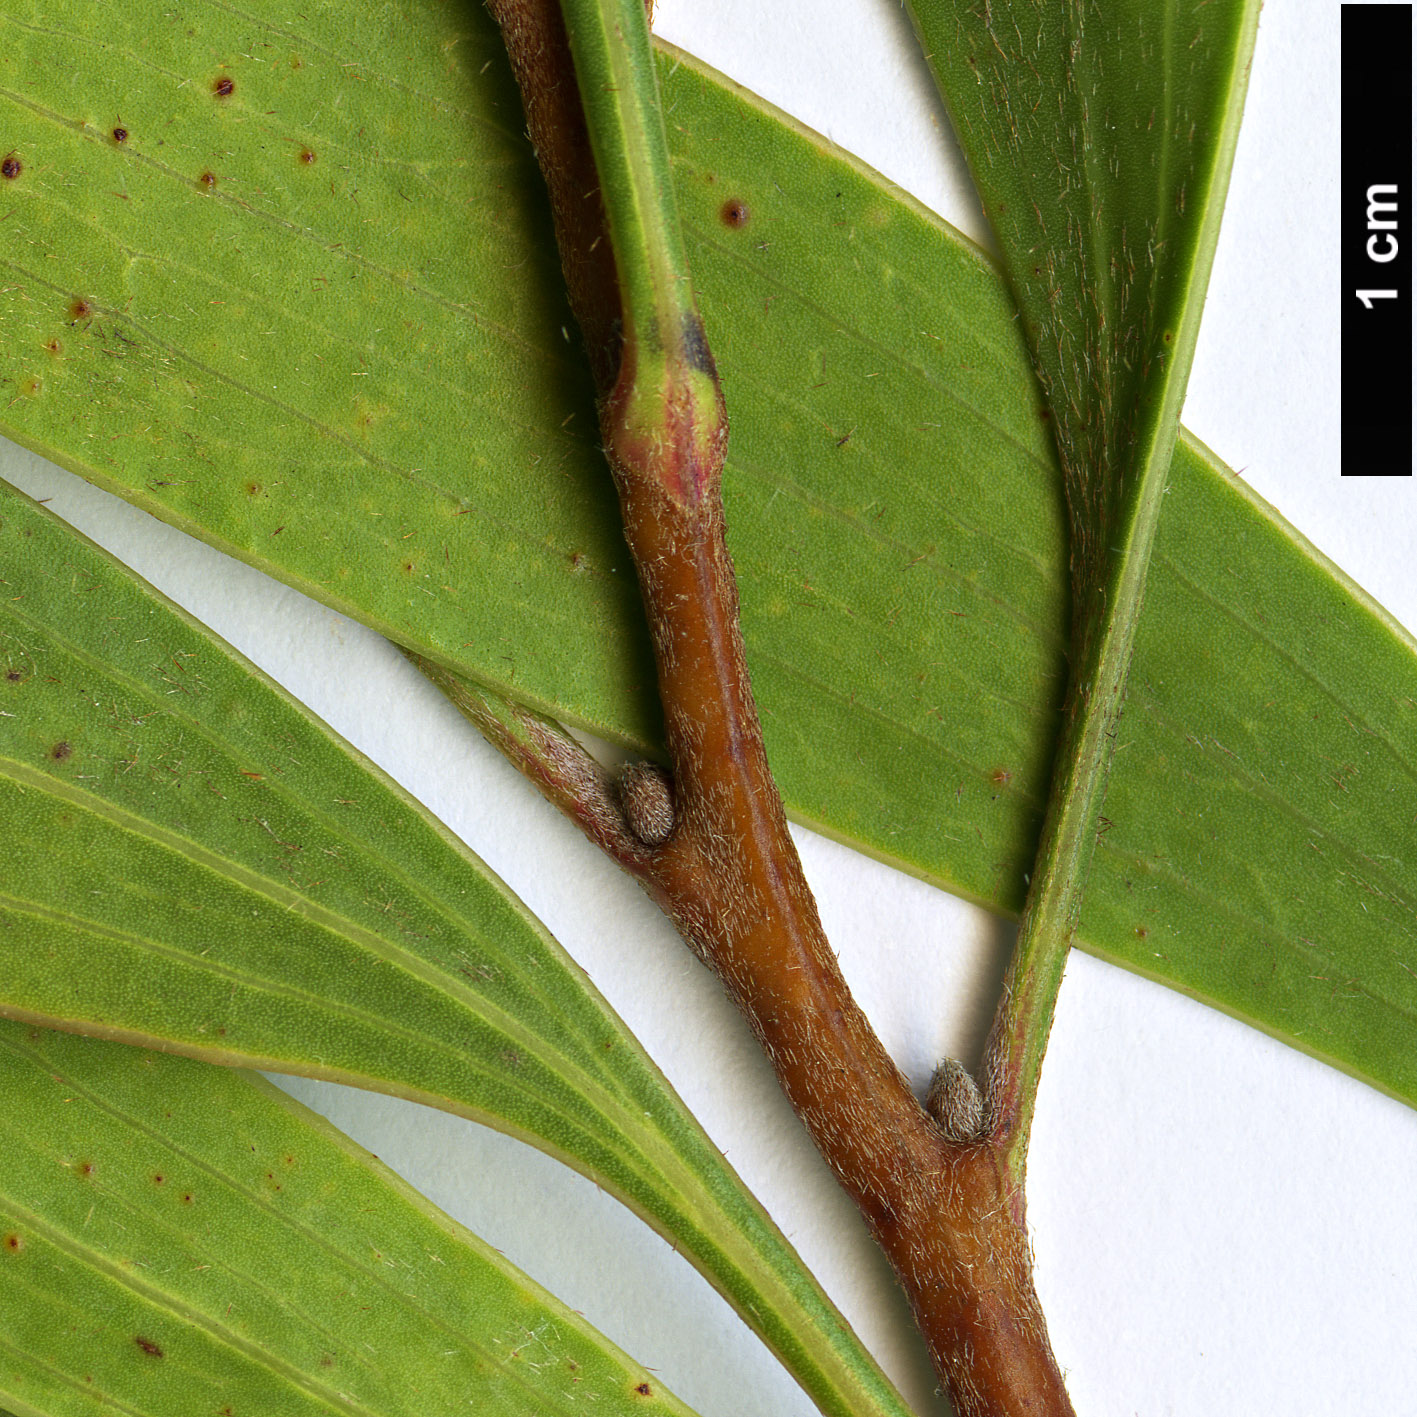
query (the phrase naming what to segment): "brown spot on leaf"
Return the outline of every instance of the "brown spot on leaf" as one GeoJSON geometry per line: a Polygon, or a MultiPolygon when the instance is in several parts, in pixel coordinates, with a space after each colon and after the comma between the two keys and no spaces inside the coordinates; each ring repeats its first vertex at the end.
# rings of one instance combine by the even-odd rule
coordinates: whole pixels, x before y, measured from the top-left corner
{"type": "Polygon", "coordinates": [[[84,297],[75,297],[70,303],[68,309],[71,324],[91,318],[93,312],[93,308],[90,302],[84,297]]]}
{"type": "Polygon", "coordinates": [[[121,145],[127,142],[129,135],[128,130],[120,125],[115,127],[112,131],[112,137],[115,144],[121,145]]]}
{"type": "Polygon", "coordinates": [[[245,485],[245,490],[248,496],[255,497],[259,495],[262,491],[262,486],[259,482],[251,481],[245,485]]]}
{"type": "Polygon", "coordinates": [[[1134,932],[1136,937],[1141,940],[1145,940],[1148,936],[1149,932],[1147,928],[1140,925],[1136,927],[1134,932]]]}
{"type": "Polygon", "coordinates": [[[141,1335],[137,1335],[133,1341],[147,1356],[160,1359],[164,1356],[163,1350],[156,1342],[141,1335]]]}
{"type": "Polygon", "coordinates": [[[228,76],[223,75],[215,80],[212,85],[212,93],[219,98],[228,98],[234,93],[235,87],[234,80],[228,76]]]}
{"type": "Polygon", "coordinates": [[[652,1395],[651,1385],[647,1382],[642,1382],[636,1386],[634,1390],[637,1395],[647,1397],[652,1395]]]}
{"type": "Polygon", "coordinates": [[[317,156],[314,151],[308,148],[303,148],[299,155],[299,161],[304,165],[313,165],[317,160],[317,156]]]}
{"type": "Polygon", "coordinates": [[[216,175],[209,170],[206,170],[199,176],[198,181],[199,185],[208,190],[212,190],[216,186],[217,180],[216,175]]]}
{"type": "Polygon", "coordinates": [[[87,1159],[80,1162],[76,1168],[77,1174],[84,1178],[90,1177],[93,1173],[95,1169],[94,1163],[87,1159]]]}
{"type": "Polygon", "coordinates": [[[1013,776],[1012,772],[1002,767],[995,767],[988,774],[991,785],[1002,790],[1010,784],[1013,776]]]}
{"type": "Polygon", "coordinates": [[[62,345],[58,338],[52,338],[45,342],[44,347],[50,354],[56,356],[62,352],[62,345]]]}
{"type": "Polygon", "coordinates": [[[21,682],[23,675],[21,671],[16,669],[9,669],[5,676],[8,682],[13,683],[21,682]]]}
{"type": "Polygon", "coordinates": [[[18,156],[13,152],[6,155],[0,162],[0,176],[7,180],[13,180],[19,177],[23,170],[23,164],[18,156]]]}
{"type": "Polygon", "coordinates": [[[193,1196],[191,1192],[185,1192],[182,1196],[183,1203],[189,1205],[193,1203],[193,1196]]]}
{"type": "Polygon", "coordinates": [[[154,1174],[152,1178],[154,1184],[159,1186],[164,1184],[166,1179],[164,1175],[160,1172],[154,1174]]]}
{"type": "Polygon", "coordinates": [[[19,1234],[12,1232],[6,1234],[3,1239],[3,1248],[6,1253],[16,1254],[24,1250],[24,1240],[19,1234]]]}
{"type": "Polygon", "coordinates": [[[720,217],[724,224],[732,229],[740,229],[746,225],[750,215],[748,207],[741,199],[731,198],[724,202],[720,210],[720,217]]]}
{"type": "Polygon", "coordinates": [[[61,740],[52,747],[49,754],[50,758],[58,763],[68,760],[73,754],[73,747],[67,740],[61,740]]]}

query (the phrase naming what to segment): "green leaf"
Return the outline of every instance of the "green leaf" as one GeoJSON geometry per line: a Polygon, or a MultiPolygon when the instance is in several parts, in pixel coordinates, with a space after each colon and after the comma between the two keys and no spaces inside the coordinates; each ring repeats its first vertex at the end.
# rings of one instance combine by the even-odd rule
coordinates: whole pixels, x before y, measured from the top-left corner
{"type": "Polygon", "coordinates": [[[561,949],[458,840],[281,691],[101,551],[0,483],[0,557],[12,592],[0,604],[0,860],[0,1013],[209,1059],[346,1082],[424,1101],[527,1140],[597,1181],[663,1234],[722,1292],[826,1413],[904,1413],[900,1399],[638,1044],[561,949]]]}
{"type": "Polygon", "coordinates": [[[1000,243],[1055,432],[1068,517],[1071,646],[1066,704],[1040,842],[1014,954],[982,1069],[998,1081],[994,1104],[1020,1187],[1040,1069],[1094,851],[1152,553],[1228,182],[1258,18],[1259,1],[1194,9],[1121,0],[1001,13],[961,0],[914,0],[914,18],[1000,243]]]}
{"type": "Polygon", "coordinates": [[[1000,246],[1025,333],[1052,416],[1070,511],[1073,584],[1079,615],[1091,619],[1105,587],[1109,607],[1117,597],[1111,542],[1155,521],[1154,494],[1145,489],[1169,464],[1220,221],[1258,19],[1258,0],[1196,6],[1173,0],[1126,0],[999,9],[971,0],[911,0],[910,10],[1000,246]]]}
{"type": "Polygon", "coordinates": [[[582,355],[572,343],[544,198],[497,31],[477,6],[307,6],[293,31],[281,5],[176,12],[150,0],[105,11],[35,0],[0,15],[0,125],[25,168],[4,190],[19,239],[8,243],[0,318],[35,389],[5,420],[22,441],[242,557],[448,663],[507,655],[497,677],[527,678],[519,648],[529,622],[567,650],[526,679],[525,694],[607,728],[629,706],[635,736],[652,732],[653,704],[625,687],[654,681],[646,645],[600,630],[591,654],[575,641],[588,627],[636,624],[639,611],[612,497],[595,449],[596,421],[582,355]],[[73,455],[97,427],[117,438],[95,457],[73,455]]]}
{"type": "Polygon", "coordinates": [[[0,1125],[0,1400],[22,1412],[62,1417],[103,1408],[147,1417],[202,1412],[423,1417],[466,1409],[488,1414],[665,1413],[691,1417],[690,1410],[586,1323],[322,1119],[256,1076],[9,1023],[0,1023],[0,1091],[7,1103],[0,1125]]]}
{"type": "MultiPolygon", "coordinates": [[[[298,31],[214,7],[173,20],[155,3],[97,9],[71,3],[7,9],[0,35],[1,126],[26,168],[3,192],[8,236],[0,305],[3,428],[9,435],[439,660],[562,718],[641,745],[654,736],[647,649],[594,440],[589,389],[545,291],[554,274],[549,227],[490,27],[475,9],[304,6],[298,31]],[[238,88],[220,103],[209,88],[225,63],[238,88]],[[216,189],[193,184],[220,157],[216,189]],[[118,147],[109,134],[120,113],[131,136],[118,147]],[[92,312],[70,325],[76,295],[92,312]]],[[[998,270],[936,218],[779,114],[670,53],[662,79],[692,267],[734,421],[725,491],[752,669],[775,771],[795,817],[998,910],[1016,910],[1033,853],[1063,674],[1065,557],[1058,471],[1025,347],[998,270]]],[[[1409,833],[1417,662],[1409,639],[1202,448],[1183,438],[1173,464],[1135,656],[1130,704],[1080,933],[1082,945],[1240,1015],[1410,1101],[1417,1100],[1412,853],[1392,848],[1409,833]]]]}

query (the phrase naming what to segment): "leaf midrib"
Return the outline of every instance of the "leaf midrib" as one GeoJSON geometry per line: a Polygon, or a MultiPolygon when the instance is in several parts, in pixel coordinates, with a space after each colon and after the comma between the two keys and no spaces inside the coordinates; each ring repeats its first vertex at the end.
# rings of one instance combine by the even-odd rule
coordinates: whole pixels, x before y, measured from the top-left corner
{"type": "MultiPolygon", "coordinates": [[[[93,1402],[95,1395],[93,1386],[83,1382],[70,1372],[65,1371],[46,1359],[38,1359],[31,1353],[20,1350],[0,1333],[0,1352],[12,1353],[18,1361],[39,1369],[64,1386],[83,1395],[86,1401],[93,1402]]],[[[141,1412],[109,1394],[103,1394],[101,1400],[105,1407],[132,1417],[152,1417],[150,1412],[141,1412]]],[[[0,1396],[8,1403],[12,1403],[21,1412],[37,1412],[27,1403],[21,1404],[17,1395],[9,1395],[0,1390],[0,1396]]],[[[49,1417],[46,1413],[36,1417],[49,1417]]]]}
{"type": "MultiPolygon", "coordinates": [[[[317,1384],[288,1361],[260,1351],[255,1345],[186,1303],[174,1302],[175,1297],[141,1278],[140,1266],[124,1267],[83,1244],[27,1208],[6,1197],[5,1208],[33,1232],[71,1260],[91,1268],[140,1299],[175,1325],[195,1328],[213,1342],[274,1373],[299,1390],[339,1412],[346,1412],[365,1417],[382,1417],[376,1410],[365,1406],[344,1393],[333,1393],[317,1384]]],[[[60,1303],[77,1313],[83,1313],[73,1301],[45,1290],[49,1303],[60,1303]]],[[[42,1365],[50,1371],[58,1371],[47,1361],[42,1365]]],[[[93,1392],[87,1385],[79,1390],[93,1392]]]]}

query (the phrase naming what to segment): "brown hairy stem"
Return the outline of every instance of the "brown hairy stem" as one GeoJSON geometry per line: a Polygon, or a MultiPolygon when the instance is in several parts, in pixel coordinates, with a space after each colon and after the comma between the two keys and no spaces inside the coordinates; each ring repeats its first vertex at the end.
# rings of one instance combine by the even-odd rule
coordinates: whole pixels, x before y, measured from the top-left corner
{"type": "Polygon", "coordinates": [[[643,362],[634,332],[622,337],[613,265],[557,0],[491,0],[526,100],[531,138],[548,181],[572,303],[582,324],[601,397],[602,435],[619,494],[626,538],[638,572],[656,657],[672,780],[672,824],[651,843],[637,836],[608,777],[556,726],[466,687],[450,691],[491,740],[600,846],[642,882],[702,960],[717,973],[764,1048],[787,1097],[887,1255],[908,1296],[935,1365],[962,1417],[1059,1417],[1072,1413],[1034,1292],[1021,1182],[987,1125],[941,1124],[921,1106],[851,996],[821,927],[770,771],[748,678],[719,489],[727,427],[720,397],[702,396],[713,363],[697,330],[643,362]]]}
{"type": "Polygon", "coordinates": [[[627,535],[638,567],[654,638],[676,796],[676,831],[639,874],[701,958],[717,972],[761,1042],[790,1102],[890,1259],[909,1297],[934,1361],[962,1414],[1070,1413],[1032,1285],[1022,1194],[1010,1188],[1002,1160],[987,1141],[952,1142],[921,1106],[852,998],[821,927],[768,765],[744,661],[735,590],[716,485],[698,504],[681,507],[648,477],[616,469],[627,535]]]}

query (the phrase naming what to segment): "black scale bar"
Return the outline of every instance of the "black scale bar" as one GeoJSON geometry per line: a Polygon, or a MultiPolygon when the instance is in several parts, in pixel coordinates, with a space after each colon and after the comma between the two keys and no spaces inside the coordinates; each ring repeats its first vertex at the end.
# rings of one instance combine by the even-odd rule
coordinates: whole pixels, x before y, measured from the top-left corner
{"type": "Polygon", "coordinates": [[[1342,121],[1341,232],[1342,253],[1341,398],[1342,475],[1412,476],[1412,244],[1414,236],[1412,197],[1412,9],[1410,4],[1343,4],[1341,14],[1342,121]]]}

